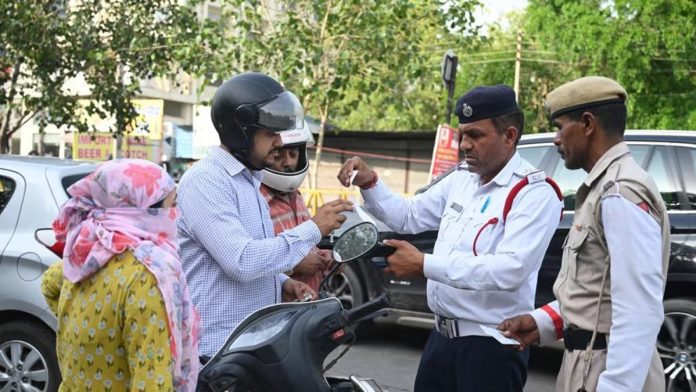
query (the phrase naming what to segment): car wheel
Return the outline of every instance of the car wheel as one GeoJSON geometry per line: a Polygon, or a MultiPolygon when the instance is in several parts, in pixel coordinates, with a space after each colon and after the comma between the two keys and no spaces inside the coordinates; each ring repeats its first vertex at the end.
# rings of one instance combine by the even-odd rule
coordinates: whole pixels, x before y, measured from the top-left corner
{"type": "Polygon", "coordinates": [[[330,296],[335,297],[340,300],[345,309],[351,309],[362,304],[364,301],[362,286],[359,278],[356,272],[349,266],[345,264],[343,271],[330,277],[326,283],[326,293],[330,296]]]}
{"type": "Polygon", "coordinates": [[[657,347],[664,367],[667,387],[667,392],[696,392],[696,301],[685,299],[671,299],[664,302],[665,317],[657,341],[657,347]]]}
{"type": "Polygon", "coordinates": [[[61,380],[55,349],[55,334],[48,328],[35,322],[21,320],[8,322],[0,325],[0,391],[35,391],[50,392],[57,391],[61,380]]]}

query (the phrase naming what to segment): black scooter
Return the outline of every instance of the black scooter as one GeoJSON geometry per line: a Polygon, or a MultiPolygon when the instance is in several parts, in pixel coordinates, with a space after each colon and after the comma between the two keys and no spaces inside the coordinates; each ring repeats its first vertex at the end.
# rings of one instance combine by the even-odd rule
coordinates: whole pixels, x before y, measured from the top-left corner
{"type": "MultiPolygon", "coordinates": [[[[283,303],[265,307],[248,316],[231,334],[222,348],[200,371],[197,392],[233,392],[262,391],[332,392],[353,391],[378,392],[382,390],[374,380],[352,376],[348,378],[325,377],[324,373],[346,352],[344,351],[331,363],[323,367],[326,357],[342,344],[351,343],[355,338],[354,328],[362,321],[385,314],[390,301],[383,295],[354,309],[345,310],[337,298],[326,298],[310,302],[283,303]]],[[[378,228],[370,222],[363,222],[345,231],[336,241],[333,248],[334,259],[341,264],[360,258],[385,253],[384,245],[378,243],[378,228]]]]}

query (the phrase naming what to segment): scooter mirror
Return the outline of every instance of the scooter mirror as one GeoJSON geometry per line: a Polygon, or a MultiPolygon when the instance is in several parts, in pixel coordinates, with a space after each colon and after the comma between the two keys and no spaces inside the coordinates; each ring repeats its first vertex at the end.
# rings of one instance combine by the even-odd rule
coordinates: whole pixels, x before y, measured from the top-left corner
{"type": "Polygon", "coordinates": [[[335,261],[340,263],[354,260],[370,252],[376,245],[378,241],[378,229],[372,222],[363,222],[347,230],[341,235],[335,243],[333,249],[333,257],[335,261]]]}

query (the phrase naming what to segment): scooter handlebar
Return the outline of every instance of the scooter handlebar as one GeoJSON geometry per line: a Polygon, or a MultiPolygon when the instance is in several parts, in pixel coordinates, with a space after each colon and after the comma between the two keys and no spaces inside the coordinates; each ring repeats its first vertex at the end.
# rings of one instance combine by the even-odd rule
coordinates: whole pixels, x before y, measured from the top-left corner
{"type": "Polygon", "coordinates": [[[382,309],[390,306],[390,302],[386,294],[382,294],[373,300],[363,304],[355,308],[356,309],[347,310],[345,314],[345,319],[348,324],[353,324],[370,315],[382,309]]]}

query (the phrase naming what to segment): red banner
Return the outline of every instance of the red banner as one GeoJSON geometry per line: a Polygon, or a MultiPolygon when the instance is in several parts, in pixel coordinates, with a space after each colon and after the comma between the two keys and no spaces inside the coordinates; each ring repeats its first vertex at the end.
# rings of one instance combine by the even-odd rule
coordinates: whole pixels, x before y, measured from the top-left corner
{"type": "Polygon", "coordinates": [[[428,183],[430,183],[456,165],[459,161],[459,131],[446,124],[442,124],[438,126],[433,153],[428,183]]]}

